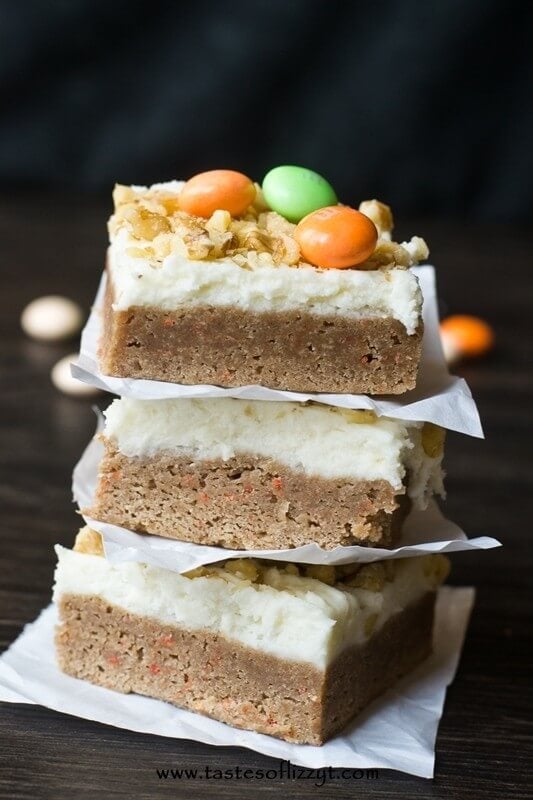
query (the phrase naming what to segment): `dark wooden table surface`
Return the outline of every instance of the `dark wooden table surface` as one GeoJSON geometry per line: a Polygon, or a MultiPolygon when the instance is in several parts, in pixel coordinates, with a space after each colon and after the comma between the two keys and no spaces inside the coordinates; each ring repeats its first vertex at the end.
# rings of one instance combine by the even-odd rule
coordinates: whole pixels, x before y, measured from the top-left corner
{"type": "MultiPolygon", "coordinates": [[[[194,797],[241,798],[281,795],[289,797],[458,798],[531,798],[531,674],[531,582],[533,539],[530,504],[533,497],[532,451],[533,363],[531,328],[533,285],[533,234],[522,229],[431,220],[402,225],[400,233],[423,233],[431,244],[433,260],[438,265],[442,312],[474,312],[490,320],[496,330],[498,347],[492,356],[462,369],[478,400],[486,432],[486,442],[451,434],[448,443],[448,514],[462,524],[472,536],[493,535],[506,545],[494,552],[455,555],[452,583],[477,585],[477,600],[457,678],[450,689],[437,742],[436,777],[432,782],[384,770],[376,780],[329,780],[320,788],[311,780],[158,780],[157,767],[275,768],[272,759],[238,748],[212,748],[193,742],[151,737],[80,720],[34,706],[0,704],[0,798],[115,798],[194,797]]],[[[63,397],[50,384],[49,369],[59,357],[75,350],[75,344],[48,346],[30,341],[20,332],[19,315],[26,302],[45,293],[67,294],[89,307],[104,257],[106,201],[93,198],[4,194],[0,201],[0,382],[1,531],[0,536],[0,649],[7,647],[49,601],[54,564],[53,543],[70,544],[78,523],[71,500],[70,481],[72,468],[95,425],[89,401],[63,397]]]]}

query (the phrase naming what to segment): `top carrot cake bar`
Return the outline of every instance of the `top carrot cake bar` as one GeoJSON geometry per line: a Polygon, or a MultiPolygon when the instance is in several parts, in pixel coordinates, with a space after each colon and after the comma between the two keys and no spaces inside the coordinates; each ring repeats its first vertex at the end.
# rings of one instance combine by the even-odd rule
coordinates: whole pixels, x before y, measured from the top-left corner
{"type": "Polygon", "coordinates": [[[117,185],[114,191],[114,213],[109,221],[110,245],[108,253],[104,327],[99,354],[102,373],[119,377],[151,379],[184,384],[215,384],[226,388],[254,384],[290,391],[366,394],[400,394],[415,387],[423,328],[421,316],[422,298],[417,278],[409,268],[428,256],[427,246],[419,236],[401,244],[391,241],[392,217],[389,207],[375,200],[362,202],[357,210],[335,203],[311,212],[295,224],[264,199],[269,195],[239,173],[219,170],[197,176],[187,183],[176,181],[146,187],[117,185]],[[243,194],[238,205],[231,191],[243,194]],[[194,182],[200,180],[200,193],[194,182]]]}

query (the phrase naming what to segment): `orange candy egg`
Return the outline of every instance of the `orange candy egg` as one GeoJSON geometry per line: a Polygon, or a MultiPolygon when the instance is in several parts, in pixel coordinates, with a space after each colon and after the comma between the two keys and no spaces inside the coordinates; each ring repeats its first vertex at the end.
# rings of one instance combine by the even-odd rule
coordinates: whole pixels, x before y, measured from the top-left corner
{"type": "Polygon", "coordinates": [[[480,356],[486,353],[494,346],[494,332],[488,323],[477,317],[466,315],[455,315],[449,317],[441,322],[440,327],[441,337],[446,353],[453,349],[459,357],[473,357],[480,356]]]}
{"type": "Polygon", "coordinates": [[[198,174],[186,182],[178,197],[178,205],[181,210],[193,215],[208,218],[217,210],[226,210],[233,216],[241,216],[253,202],[256,194],[255,184],[244,174],[230,170],[213,170],[198,174]]]}
{"type": "Polygon", "coordinates": [[[362,213],[349,207],[339,205],[326,207],[313,212],[300,221],[295,230],[294,236],[299,245],[304,260],[316,266],[324,268],[345,268],[357,266],[367,260],[375,248],[378,234],[374,223],[362,213]]]}

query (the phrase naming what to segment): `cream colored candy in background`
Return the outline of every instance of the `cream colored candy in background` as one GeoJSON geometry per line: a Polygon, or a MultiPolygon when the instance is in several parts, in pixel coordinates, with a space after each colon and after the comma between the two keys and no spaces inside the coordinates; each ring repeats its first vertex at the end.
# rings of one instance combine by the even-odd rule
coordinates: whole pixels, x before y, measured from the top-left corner
{"type": "Polygon", "coordinates": [[[71,376],[70,364],[77,359],[78,353],[73,353],[59,360],[51,370],[51,378],[52,382],[57,389],[68,395],[81,397],[97,395],[101,393],[99,389],[83,382],[71,376]]]}
{"type": "Polygon", "coordinates": [[[80,332],[84,319],[84,312],[78,304],[68,298],[58,295],[51,295],[38,298],[28,304],[21,314],[21,327],[27,335],[38,340],[51,342],[68,340],[80,332]]]}

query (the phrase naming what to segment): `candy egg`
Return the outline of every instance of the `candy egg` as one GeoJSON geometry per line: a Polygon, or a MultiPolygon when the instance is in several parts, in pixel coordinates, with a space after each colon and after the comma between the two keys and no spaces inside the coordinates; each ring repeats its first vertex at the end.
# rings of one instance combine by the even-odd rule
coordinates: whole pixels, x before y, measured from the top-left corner
{"type": "Polygon", "coordinates": [[[269,171],[263,180],[262,189],[265,200],[269,207],[291,222],[296,223],[312,212],[324,207],[336,204],[337,198],[332,186],[319,174],[306,168],[295,166],[279,166],[269,171]]]}
{"type": "Polygon", "coordinates": [[[294,236],[299,245],[304,260],[314,265],[325,268],[348,268],[363,263],[371,255],[375,248],[378,234],[374,223],[362,213],[349,207],[338,205],[320,209],[306,216],[296,227],[294,236]]]}
{"type": "Polygon", "coordinates": [[[233,216],[239,216],[245,213],[248,208],[254,201],[256,194],[256,189],[254,183],[242,173],[230,170],[213,170],[196,175],[185,183],[178,197],[178,205],[181,210],[193,215],[208,218],[218,209],[227,211],[233,216]]]}
{"type": "Polygon", "coordinates": [[[99,389],[89,384],[83,382],[72,376],[71,371],[71,363],[77,359],[77,354],[71,354],[59,360],[51,370],[51,379],[54,386],[65,394],[79,397],[96,395],[101,393],[99,389]]]}
{"type": "Polygon", "coordinates": [[[68,298],[56,295],[42,297],[30,302],[23,311],[21,317],[21,326],[25,333],[34,339],[51,342],[65,340],[74,337],[79,331],[83,323],[84,314],[80,306],[68,298]]]}
{"type": "Polygon", "coordinates": [[[440,325],[441,339],[447,360],[451,361],[456,360],[460,357],[474,357],[484,355],[494,346],[494,333],[490,325],[480,318],[468,315],[453,315],[442,321],[440,325]]]}

